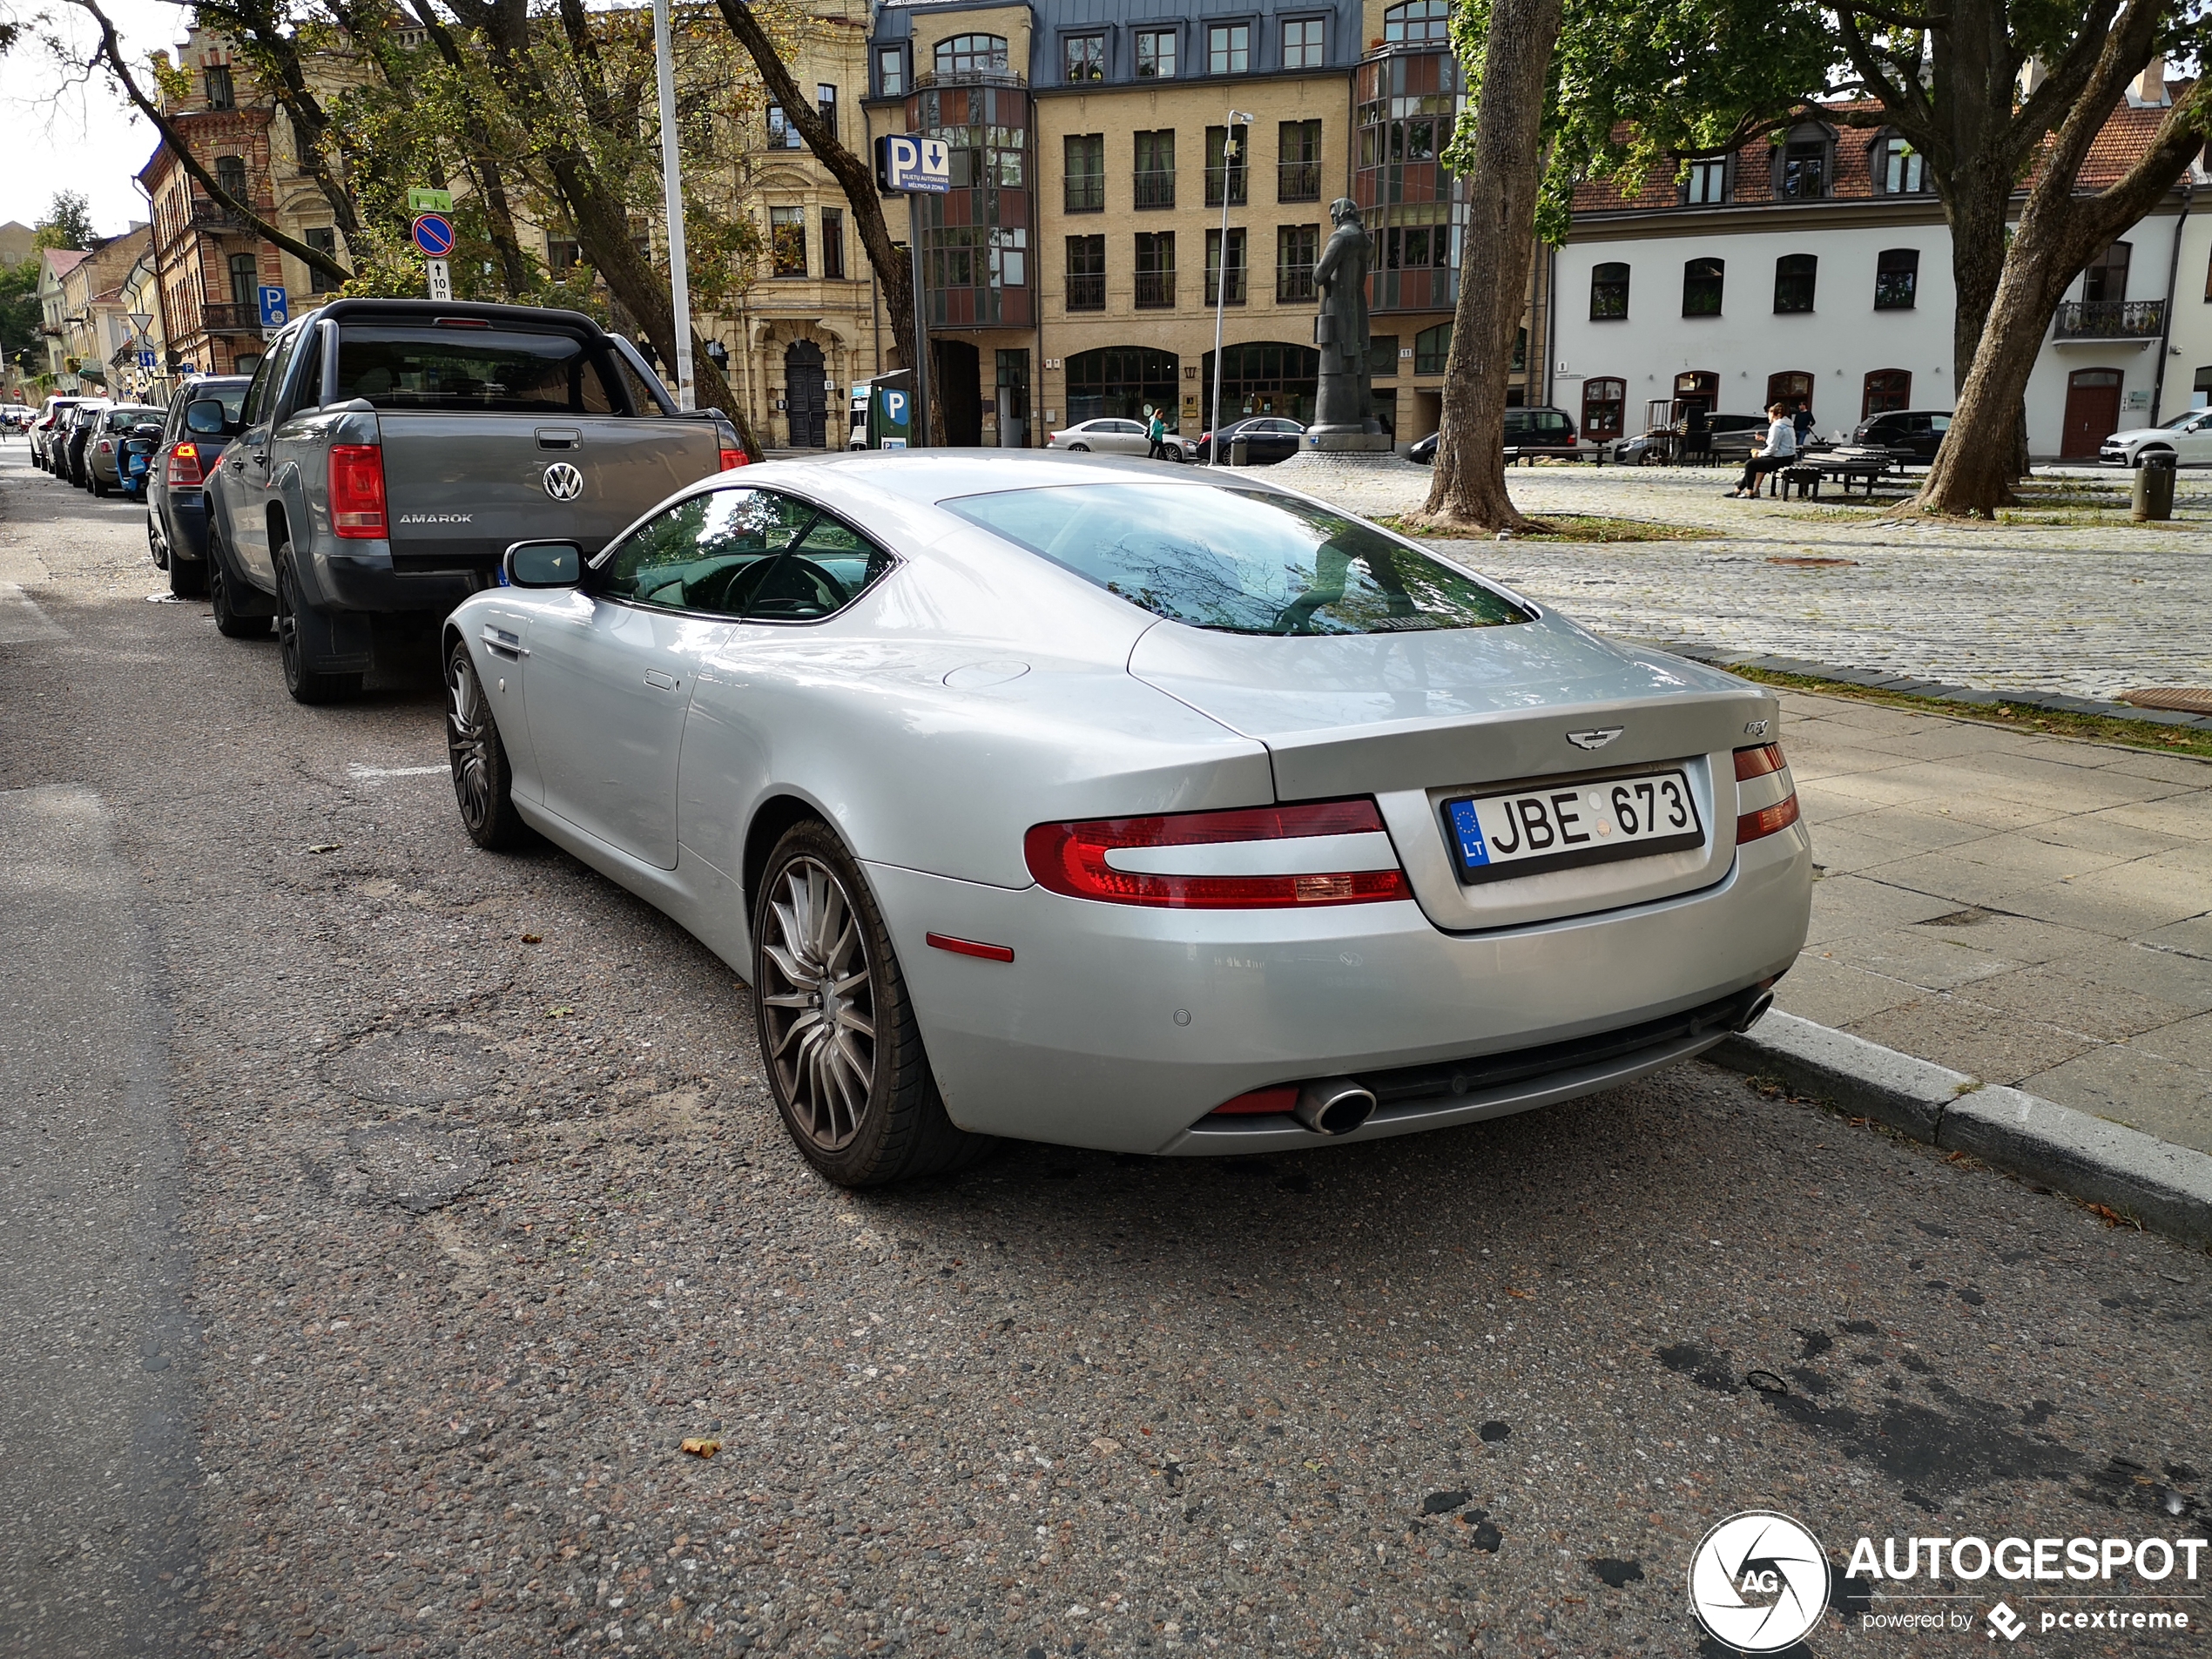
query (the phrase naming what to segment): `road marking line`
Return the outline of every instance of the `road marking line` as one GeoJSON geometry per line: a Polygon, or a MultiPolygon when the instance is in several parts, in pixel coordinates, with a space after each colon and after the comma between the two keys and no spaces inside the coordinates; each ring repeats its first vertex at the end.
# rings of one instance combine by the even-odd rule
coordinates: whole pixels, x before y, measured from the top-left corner
{"type": "Polygon", "coordinates": [[[428,765],[382,768],[368,766],[359,763],[349,763],[348,776],[356,780],[391,778],[424,776],[447,773],[450,769],[448,764],[428,765]]]}

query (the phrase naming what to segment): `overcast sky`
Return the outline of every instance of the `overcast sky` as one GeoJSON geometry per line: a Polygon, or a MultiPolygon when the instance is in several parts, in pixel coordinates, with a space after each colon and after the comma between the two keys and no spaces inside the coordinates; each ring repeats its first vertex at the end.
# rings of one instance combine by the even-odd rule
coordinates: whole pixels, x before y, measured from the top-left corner
{"type": "MultiPolygon", "coordinates": [[[[120,95],[98,79],[70,87],[51,57],[34,44],[24,44],[0,59],[0,220],[36,224],[58,190],[78,190],[89,199],[95,228],[103,234],[118,233],[147,213],[134,176],[156,147],[156,134],[120,95]]],[[[135,63],[153,49],[171,47],[185,32],[185,8],[168,0],[103,0],[135,63]]],[[[57,3],[51,10],[83,41],[97,37],[75,7],[57,3]]]]}

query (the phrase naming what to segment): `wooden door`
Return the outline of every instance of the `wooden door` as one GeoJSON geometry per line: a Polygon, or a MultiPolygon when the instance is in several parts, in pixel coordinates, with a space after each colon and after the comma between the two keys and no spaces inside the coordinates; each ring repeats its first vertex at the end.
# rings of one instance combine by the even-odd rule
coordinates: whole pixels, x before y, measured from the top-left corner
{"type": "Polygon", "coordinates": [[[2103,368],[2077,370],[2070,375],[2061,436],[2060,456],[2066,459],[2095,459],[2105,438],[2118,428],[2122,377],[2121,371],[2103,368]]]}
{"type": "Polygon", "coordinates": [[[802,340],[787,347],[786,361],[786,395],[790,442],[792,447],[821,448],[826,443],[826,405],[823,355],[818,344],[802,340]]]}

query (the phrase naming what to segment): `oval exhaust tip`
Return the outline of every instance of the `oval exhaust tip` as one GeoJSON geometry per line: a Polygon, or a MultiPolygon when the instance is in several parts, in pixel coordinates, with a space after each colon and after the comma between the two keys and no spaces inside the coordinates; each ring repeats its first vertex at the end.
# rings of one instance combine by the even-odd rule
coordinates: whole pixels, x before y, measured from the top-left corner
{"type": "Polygon", "coordinates": [[[1373,1094],[1354,1080],[1343,1077],[1314,1080],[1302,1085],[1291,1116],[1307,1130],[1330,1136],[1342,1136],[1362,1127],[1377,1107],[1373,1094]]]}
{"type": "Polygon", "coordinates": [[[1774,994],[1770,991],[1763,992],[1750,1005],[1733,1029],[1738,1034],[1746,1033],[1757,1024],[1770,1009],[1774,1001],[1774,994]]]}

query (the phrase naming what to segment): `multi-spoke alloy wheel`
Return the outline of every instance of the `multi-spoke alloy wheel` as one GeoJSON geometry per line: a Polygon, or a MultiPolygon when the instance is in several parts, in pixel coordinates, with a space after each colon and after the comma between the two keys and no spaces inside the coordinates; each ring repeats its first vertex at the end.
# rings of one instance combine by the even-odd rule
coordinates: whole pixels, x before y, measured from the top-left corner
{"type": "Polygon", "coordinates": [[[451,645],[446,668],[448,697],[447,727],[449,764],[458,810],[465,830],[478,846],[493,850],[509,849],[528,840],[529,833],[512,803],[510,767],[490,705],[465,644],[456,640],[451,645]]]}
{"type": "Polygon", "coordinates": [[[961,1167],[984,1153],[994,1143],[958,1130],[947,1116],[925,1054],[918,1023],[887,929],[858,864],[828,826],[809,819],[786,830],[765,862],[753,907],[754,1012],[764,1061],[777,1105],[799,1150],[827,1179],[858,1188],[961,1167]]]}
{"type": "Polygon", "coordinates": [[[872,1092],[875,1066],[875,997],[860,920],[837,875],[818,859],[800,856],[783,866],[767,907],[769,928],[761,948],[765,969],[759,998],[768,1018],[762,1036],[780,1089],[803,1133],[825,1152],[842,1150],[858,1134],[872,1092]]]}

